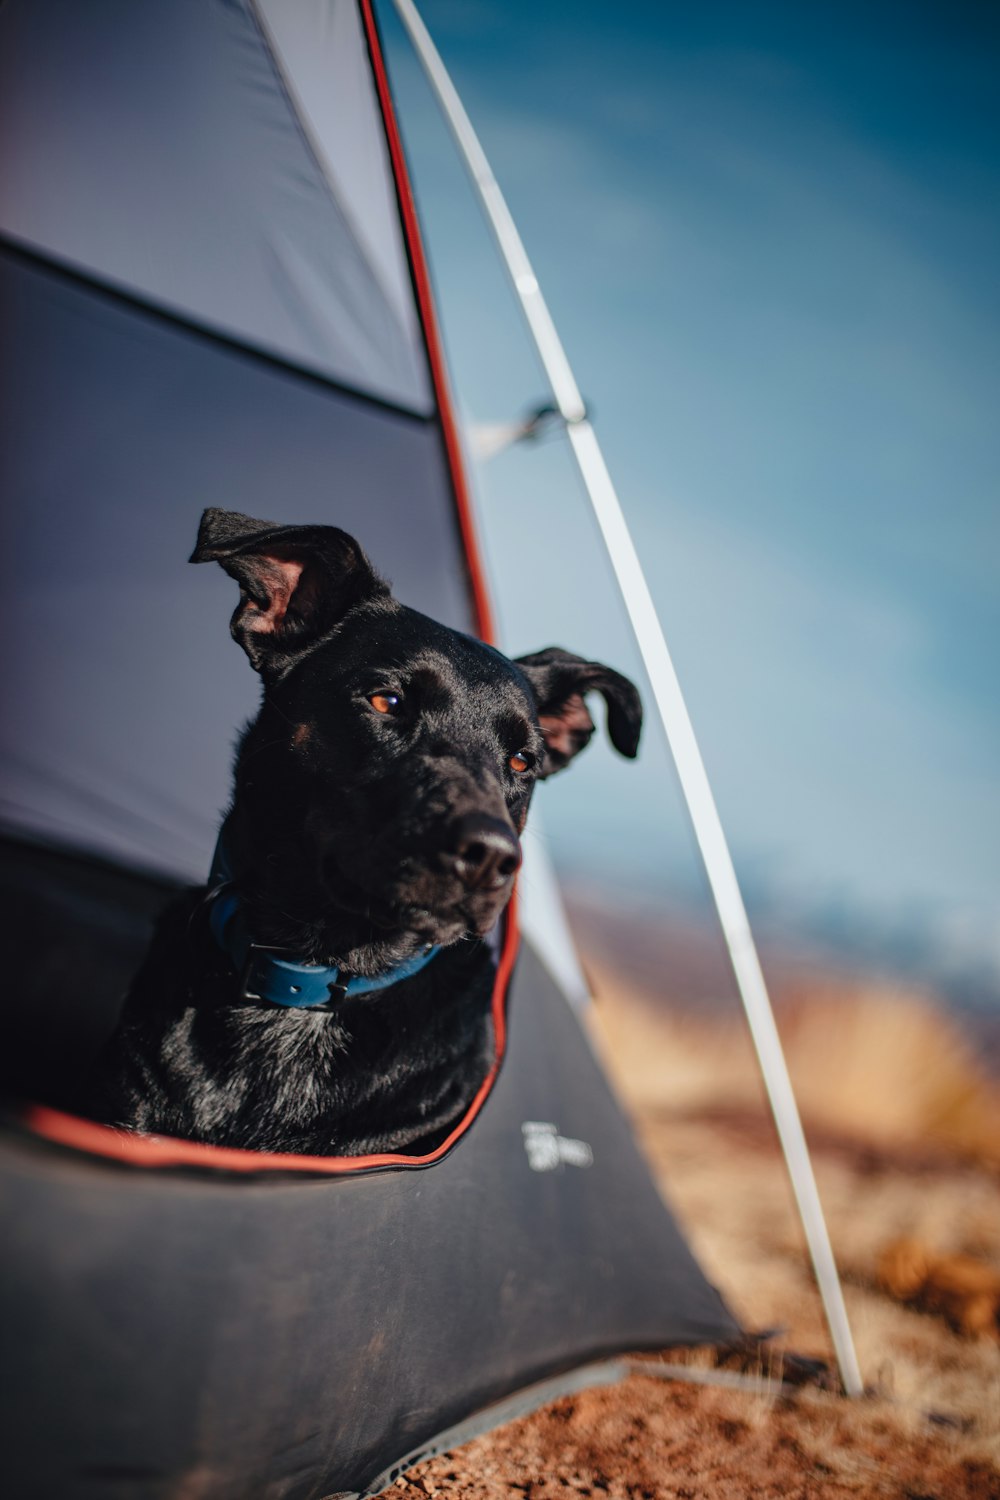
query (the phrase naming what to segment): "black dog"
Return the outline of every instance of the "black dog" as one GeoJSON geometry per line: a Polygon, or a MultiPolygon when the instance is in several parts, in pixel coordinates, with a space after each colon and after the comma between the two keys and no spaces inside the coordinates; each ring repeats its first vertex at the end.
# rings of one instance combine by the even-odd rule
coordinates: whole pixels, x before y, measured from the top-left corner
{"type": "Polygon", "coordinates": [[[84,1111],[121,1127],[261,1150],[348,1155],[435,1149],[462,1116],[492,1064],[491,998],[495,966],[486,938],[507,902],[521,858],[519,840],[535,782],[564,767],[594,733],[583,695],[595,689],[606,699],[610,739],[623,756],[635,757],[642,710],[635,687],[617,672],[554,648],[511,662],[497,651],[399,604],[350,535],[327,526],[285,526],[211,509],[203,517],[193,562],[216,561],[241,585],[231,631],[264,681],[262,707],[238,746],[233,797],[209,887],[186,893],[164,915],[88,1093],[84,1111]]]}

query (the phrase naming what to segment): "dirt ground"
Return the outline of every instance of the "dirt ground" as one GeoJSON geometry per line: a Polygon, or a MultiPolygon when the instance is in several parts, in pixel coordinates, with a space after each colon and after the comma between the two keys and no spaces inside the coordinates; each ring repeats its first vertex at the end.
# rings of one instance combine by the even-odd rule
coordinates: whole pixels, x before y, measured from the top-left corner
{"type": "MultiPolygon", "coordinates": [[[[401,1490],[481,1500],[583,1496],[682,1500],[826,1500],[863,1496],[902,1500],[1000,1500],[1000,1344],[995,1323],[980,1337],[963,1336],[943,1316],[895,1301],[878,1285],[879,1254],[902,1235],[938,1255],[961,1254],[1000,1273],[1000,1095],[953,1021],[921,997],[860,985],[786,986],[779,1015],[803,1111],[869,1396],[854,1402],[816,1386],[779,1387],[784,1351],[830,1361],[830,1349],[784,1172],[743,1031],[737,1022],[657,1007],[592,963],[597,993],[598,1042],[655,1171],[707,1273],[748,1329],[783,1329],[754,1373],[766,1379],[753,1391],[635,1375],[616,1387],[584,1391],[422,1465],[397,1483],[401,1490]]],[[[713,1355],[700,1351],[663,1357],[686,1360],[710,1376],[713,1355]]]]}

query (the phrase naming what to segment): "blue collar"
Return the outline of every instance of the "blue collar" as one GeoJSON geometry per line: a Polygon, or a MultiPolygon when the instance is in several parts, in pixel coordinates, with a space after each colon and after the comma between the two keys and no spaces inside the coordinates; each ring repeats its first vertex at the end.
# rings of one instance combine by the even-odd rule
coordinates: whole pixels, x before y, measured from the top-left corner
{"type": "Polygon", "coordinates": [[[291,950],[255,943],[250,936],[240,898],[233,887],[223,824],[213,859],[209,882],[209,926],[218,945],[233,961],[240,984],[240,1000],[263,1001],[283,1007],[307,1009],[327,1006],[331,1001],[383,990],[422,971],[440,949],[430,947],[378,977],[350,974],[335,967],[299,962],[290,957],[291,950]]]}

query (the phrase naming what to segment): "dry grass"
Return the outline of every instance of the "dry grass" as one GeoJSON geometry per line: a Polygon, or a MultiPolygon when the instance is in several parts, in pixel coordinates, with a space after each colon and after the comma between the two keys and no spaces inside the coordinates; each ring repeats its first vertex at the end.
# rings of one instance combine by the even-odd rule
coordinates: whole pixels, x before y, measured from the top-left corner
{"type": "MultiPolygon", "coordinates": [[[[835,1132],[868,1148],[963,1158],[1000,1168],[1000,1091],[979,1067],[959,1025],[926,997],[884,984],[813,983],[806,989],[799,980],[783,990],[780,1015],[782,1036],[797,1095],[816,1133],[835,1132]]],[[[598,962],[589,966],[599,1001],[594,1013],[598,1043],[627,1103],[636,1111],[758,1108],[762,1094],[748,1033],[738,1020],[704,1019],[689,1011],[658,1010],[640,995],[615,982],[598,962]]]]}
{"type": "MultiPolygon", "coordinates": [[[[405,1487],[462,1497],[595,1495],[716,1500],[878,1496],[893,1500],[1000,1500],[1000,1344],[994,1334],[964,1338],[939,1317],[892,1301],[878,1283],[879,1256],[892,1241],[907,1237],[936,1255],[965,1255],[1000,1272],[1000,1096],[954,1023],[924,998],[879,986],[830,983],[806,993],[792,985],[784,997],[782,1029],[806,1123],[865,1378],[875,1393],[858,1404],[809,1387],[789,1398],[636,1377],[611,1391],[586,1391],[413,1471],[405,1487]]],[[[596,1039],[660,1181],[705,1268],[747,1327],[787,1329],[777,1347],[829,1359],[827,1335],[748,1041],[740,1023],[657,1009],[596,964],[591,969],[597,995],[596,1039]]]]}

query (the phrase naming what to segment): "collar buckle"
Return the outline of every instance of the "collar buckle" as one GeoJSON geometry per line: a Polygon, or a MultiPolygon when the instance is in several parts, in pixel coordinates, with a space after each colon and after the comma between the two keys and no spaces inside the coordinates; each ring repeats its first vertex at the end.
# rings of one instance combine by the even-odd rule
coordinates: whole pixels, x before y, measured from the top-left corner
{"type": "Polygon", "coordinates": [[[296,963],[294,950],[283,946],[262,944],[250,941],[239,977],[239,1000],[283,1007],[322,1010],[331,1002],[343,999],[347,993],[347,986],[327,978],[338,971],[296,963]],[[319,981],[325,981],[321,990],[319,981]]]}

